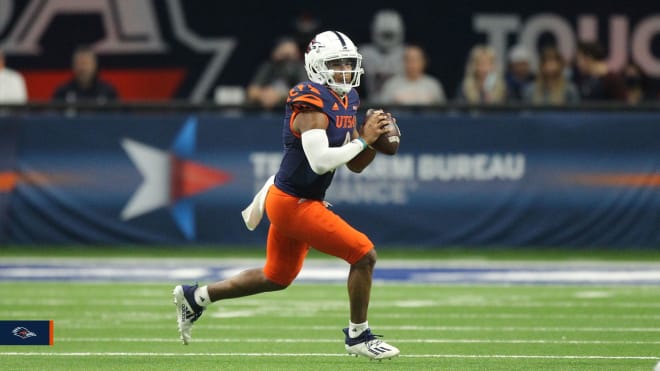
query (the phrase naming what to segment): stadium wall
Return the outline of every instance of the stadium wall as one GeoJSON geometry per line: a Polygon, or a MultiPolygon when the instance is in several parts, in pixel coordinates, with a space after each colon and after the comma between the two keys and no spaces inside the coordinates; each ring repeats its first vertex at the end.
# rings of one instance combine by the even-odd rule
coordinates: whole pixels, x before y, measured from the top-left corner
{"type": "MultiPolygon", "coordinates": [[[[561,112],[403,113],[398,114],[403,136],[399,154],[391,157],[382,155],[360,176],[339,168],[327,199],[336,211],[379,244],[433,247],[456,245],[640,247],[660,247],[660,112],[561,112]]],[[[63,116],[55,113],[0,116],[0,242],[40,244],[263,244],[268,222],[251,233],[244,226],[239,213],[266,178],[276,171],[281,157],[281,117],[269,114],[146,114],[114,112],[63,116]]]]}
{"type": "Polygon", "coordinates": [[[0,44],[8,58],[8,65],[25,75],[31,100],[50,100],[56,87],[70,78],[71,56],[74,49],[81,44],[89,44],[98,53],[102,77],[114,84],[123,100],[168,100],[174,98],[200,101],[213,99],[217,85],[245,87],[255,75],[261,63],[269,58],[277,40],[286,36],[295,37],[304,48],[317,30],[336,29],[348,34],[361,48],[373,42],[371,28],[374,15],[381,9],[393,9],[399,12],[405,24],[405,42],[422,45],[430,60],[428,72],[442,82],[448,96],[455,98],[470,49],[477,43],[487,43],[494,47],[502,68],[511,49],[515,44],[524,44],[532,50],[551,43],[556,44],[568,60],[573,60],[578,40],[598,40],[607,48],[609,66],[618,71],[628,62],[633,62],[657,84],[660,77],[660,16],[656,1],[610,2],[598,0],[562,1],[545,4],[521,0],[476,0],[459,7],[453,2],[430,2],[425,0],[352,2],[349,7],[330,2],[245,0],[238,2],[205,0],[61,1],[23,0],[0,0],[0,44]]]}

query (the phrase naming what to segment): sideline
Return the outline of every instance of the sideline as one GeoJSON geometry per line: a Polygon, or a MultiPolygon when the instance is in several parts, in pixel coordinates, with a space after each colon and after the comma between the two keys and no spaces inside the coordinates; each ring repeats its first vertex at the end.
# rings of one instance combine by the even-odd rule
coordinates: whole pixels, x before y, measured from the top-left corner
{"type": "MultiPolygon", "coordinates": [[[[388,260],[378,264],[373,277],[376,281],[398,283],[467,284],[608,284],[655,285],[660,284],[660,262],[629,262],[577,261],[498,261],[476,260],[388,260]]],[[[118,258],[35,258],[7,258],[0,263],[0,281],[63,281],[86,282],[156,282],[211,281],[231,276],[245,269],[262,266],[264,259],[228,259],[118,258]]],[[[324,283],[331,282],[345,282],[349,266],[342,262],[323,259],[309,259],[297,279],[298,282],[324,283]]]]}

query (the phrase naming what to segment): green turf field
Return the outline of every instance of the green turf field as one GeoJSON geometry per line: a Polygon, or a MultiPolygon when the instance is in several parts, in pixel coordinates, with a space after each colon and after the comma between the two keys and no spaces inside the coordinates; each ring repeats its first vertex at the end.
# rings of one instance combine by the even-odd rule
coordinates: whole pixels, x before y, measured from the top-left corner
{"type": "Polygon", "coordinates": [[[0,347],[0,369],[5,370],[298,370],[432,370],[651,370],[660,354],[660,290],[652,286],[561,286],[381,285],[374,287],[370,321],[375,333],[384,334],[385,340],[401,348],[402,356],[393,360],[376,362],[344,355],[341,329],[347,321],[346,289],[341,285],[297,284],[285,291],[227,301],[209,309],[194,328],[192,345],[184,346],[178,342],[170,285],[150,284],[46,283],[5,283],[0,283],[0,319],[55,319],[55,345],[51,347],[0,347]]]}

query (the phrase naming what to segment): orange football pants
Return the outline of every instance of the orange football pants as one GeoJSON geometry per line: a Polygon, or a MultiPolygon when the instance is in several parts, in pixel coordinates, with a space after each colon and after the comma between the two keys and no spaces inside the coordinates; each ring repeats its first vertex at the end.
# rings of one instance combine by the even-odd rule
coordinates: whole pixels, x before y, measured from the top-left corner
{"type": "Polygon", "coordinates": [[[265,204],[266,211],[271,223],[268,234],[266,263],[263,269],[265,275],[269,280],[284,286],[289,285],[296,277],[300,271],[310,246],[320,251],[343,259],[350,264],[354,264],[367,254],[374,246],[367,236],[355,229],[324,205],[322,201],[301,199],[283,192],[274,185],[269,190],[265,204]]]}

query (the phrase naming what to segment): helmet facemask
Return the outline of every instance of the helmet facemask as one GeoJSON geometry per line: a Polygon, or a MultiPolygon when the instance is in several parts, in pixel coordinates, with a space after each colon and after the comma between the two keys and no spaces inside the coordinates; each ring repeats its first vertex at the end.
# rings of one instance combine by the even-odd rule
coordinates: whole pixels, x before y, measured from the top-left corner
{"type": "Polygon", "coordinates": [[[351,89],[360,85],[360,79],[361,75],[364,71],[361,67],[361,61],[362,57],[357,53],[350,53],[353,55],[347,56],[339,56],[324,58],[323,68],[319,72],[324,78],[328,86],[340,95],[346,95],[351,89]]]}

